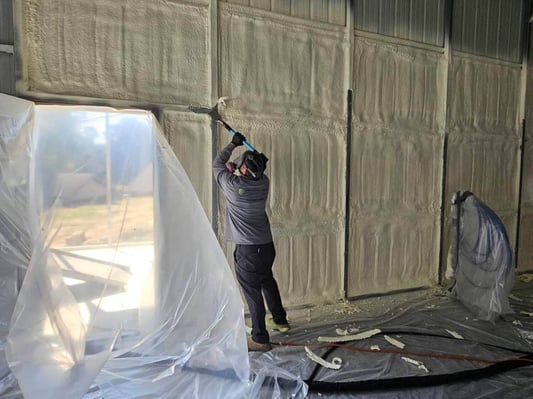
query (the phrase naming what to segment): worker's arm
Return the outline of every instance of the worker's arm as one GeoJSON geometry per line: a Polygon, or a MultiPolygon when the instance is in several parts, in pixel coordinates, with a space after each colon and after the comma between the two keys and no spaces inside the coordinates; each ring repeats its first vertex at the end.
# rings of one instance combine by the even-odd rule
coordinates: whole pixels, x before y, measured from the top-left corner
{"type": "Polygon", "coordinates": [[[216,157],[213,162],[213,173],[216,180],[218,181],[220,175],[225,173],[230,174],[231,172],[227,169],[226,164],[229,160],[233,151],[237,147],[233,143],[229,143],[216,157]]]}
{"type": "Polygon", "coordinates": [[[233,172],[228,169],[226,165],[229,160],[234,149],[238,146],[242,145],[246,138],[241,133],[236,133],[233,137],[231,142],[219,153],[213,162],[213,173],[216,181],[220,185],[222,181],[227,181],[233,176],[233,172]]]}

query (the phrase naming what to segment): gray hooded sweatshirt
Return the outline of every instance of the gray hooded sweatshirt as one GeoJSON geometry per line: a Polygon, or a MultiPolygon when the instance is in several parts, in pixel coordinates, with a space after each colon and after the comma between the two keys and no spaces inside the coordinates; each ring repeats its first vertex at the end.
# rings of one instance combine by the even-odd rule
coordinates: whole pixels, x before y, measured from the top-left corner
{"type": "Polygon", "coordinates": [[[213,171],[215,179],[226,199],[225,239],[237,244],[246,245],[259,245],[273,242],[270,225],[265,209],[269,190],[269,178],[264,174],[257,180],[244,176],[238,176],[230,172],[226,166],[235,147],[229,143],[218,155],[213,162],[213,171]]]}

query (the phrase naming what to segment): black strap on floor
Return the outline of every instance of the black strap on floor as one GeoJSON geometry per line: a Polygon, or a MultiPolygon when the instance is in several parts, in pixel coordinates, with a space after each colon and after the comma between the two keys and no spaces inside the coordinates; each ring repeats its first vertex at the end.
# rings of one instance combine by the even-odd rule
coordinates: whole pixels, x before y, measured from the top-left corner
{"type": "Polygon", "coordinates": [[[310,391],[327,392],[377,391],[420,388],[424,387],[449,384],[467,380],[472,381],[492,376],[496,374],[522,367],[529,366],[533,366],[533,353],[516,359],[502,361],[485,367],[451,373],[422,376],[414,376],[380,379],[344,382],[339,382],[313,381],[312,379],[304,381],[308,386],[310,391]]]}

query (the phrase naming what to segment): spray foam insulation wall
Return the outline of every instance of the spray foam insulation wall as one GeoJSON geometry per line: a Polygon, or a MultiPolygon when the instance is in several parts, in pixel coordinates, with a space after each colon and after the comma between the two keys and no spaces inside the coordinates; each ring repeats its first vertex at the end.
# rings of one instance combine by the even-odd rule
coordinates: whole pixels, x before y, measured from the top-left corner
{"type": "Polygon", "coordinates": [[[345,102],[348,66],[348,43],[345,39],[345,29],[332,25],[312,23],[227,4],[220,4],[220,62],[219,77],[224,95],[238,100],[235,105],[241,113],[262,115],[277,114],[298,118],[296,113],[301,114],[300,119],[318,119],[327,118],[342,122],[345,112],[345,102]]]}
{"type": "Polygon", "coordinates": [[[445,62],[442,54],[364,38],[356,36],[354,52],[354,109],[351,168],[349,245],[348,296],[419,287],[435,282],[439,245],[439,208],[441,192],[441,160],[444,126],[444,107],[443,100],[445,62]]]}
{"type": "MultiPolygon", "coordinates": [[[[344,236],[344,210],[345,142],[344,123],[348,57],[344,30],[335,26],[324,25],[319,29],[304,21],[269,14],[224,3],[220,8],[220,55],[220,70],[221,92],[233,99],[227,113],[229,119],[244,132],[254,147],[267,155],[270,159],[267,171],[271,179],[271,189],[268,206],[277,252],[274,271],[286,304],[299,304],[340,298],[342,293],[344,236]]],[[[230,138],[222,136],[220,146],[224,146],[230,138]]],[[[232,246],[227,247],[228,258],[231,259],[232,246]]]]}
{"type": "Polygon", "coordinates": [[[31,91],[112,99],[124,99],[158,103],[207,103],[210,98],[211,80],[210,59],[209,12],[208,2],[204,5],[183,4],[167,1],[146,1],[133,2],[125,0],[108,1],[104,0],[37,0],[24,2],[22,8],[22,22],[24,27],[25,63],[25,87],[31,91]]]}
{"type": "MultiPolygon", "coordinates": [[[[348,31],[349,11],[344,0],[299,2],[234,0],[229,3],[210,0],[186,1],[26,0],[14,3],[17,19],[16,53],[20,63],[18,94],[57,98],[151,105],[157,109],[168,140],[190,177],[207,214],[211,217],[212,202],[211,171],[212,145],[223,148],[230,136],[220,128],[218,143],[212,143],[209,118],[184,111],[187,105],[210,105],[217,96],[230,96],[224,115],[231,125],[245,134],[253,145],[270,157],[271,192],[268,205],[277,251],[275,271],[286,305],[314,303],[342,298],[344,286],[344,251],[349,250],[347,295],[354,296],[428,285],[437,280],[441,237],[443,257],[448,249],[450,197],[458,189],[470,189],[502,216],[514,245],[518,203],[520,65],[455,54],[448,60],[442,48],[417,48],[402,41],[348,31]],[[346,89],[354,88],[352,146],[347,149],[346,124],[346,89]],[[349,226],[345,222],[345,174],[350,173],[349,226]],[[444,237],[440,236],[440,205],[445,209],[444,237]],[[443,161],[445,130],[448,135],[447,159],[443,161]],[[347,171],[347,150],[351,157],[351,171],[347,171]],[[349,235],[348,249],[344,243],[345,229],[349,235]],[[442,181],[444,172],[446,177],[443,197],[442,181]]],[[[522,220],[522,268],[531,268],[533,211],[531,184],[524,184],[522,220]]],[[[218,208],[220,240],[231,264],[233,247],[223,242],[224,201],[219,198],[218,208]]],[[[526,141],[524,181],[529,182],[533,173],[533,147],[526,141]]]]}
{"type": "Polygon", "coordinates": [[[181,112],[168,110],[163,112],[161,123],[167,139],[173,151],[182,164],[188,175],[207,215],[211,220],[212,196],[212,186],[210,183],[212,179],[212,158],[210,149],[212,148],[211,126],[209,118],[204,115],[200,115],[187,112],[181,112]]]}
{"type": "MultiPolygon", "coordinates": [[[[449,131],[445,211],[446,231],[450,230],[451,197],[456,190],[470,190],[496,212],[502,220],[506,228],[512,247],[516,248],[516,238],[520,152],[520,80],[521,70],[520,66],[466,55],[454,54],[450,67],[450,86],[448,112],[448,127],[449,131]]],[[[449,236],[446,236],[444,256],[449,248],[449,236]]]]}

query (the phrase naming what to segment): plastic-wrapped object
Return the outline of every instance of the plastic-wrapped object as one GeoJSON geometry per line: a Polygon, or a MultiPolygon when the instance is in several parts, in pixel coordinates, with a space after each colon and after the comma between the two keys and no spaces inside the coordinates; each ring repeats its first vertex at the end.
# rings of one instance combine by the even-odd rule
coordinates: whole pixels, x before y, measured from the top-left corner
{"type": "Polygon", "coordinates": [[[456,278],[451,291],[478,319],[494,322],[497,317],[501,315],[512,313],[508,298],[514,281],[511,246],[504,225],[498,216],[472,193],[467,191],[459,191],[454,194],[452,201],[452,216],[451,243],[446,274],[447,278],[456,278]]]}
{"type": "Polygon", "coordinates": [[[81,398],[90,390],[92,397],[115,398],[244,398],[249,390],[249,364],[244,324],[243,304],[235,280],[189,179],[163,137],[152,113],[138,110],[117,111],[109,108],[39,106],[0,94],[1,110],[14,116],[6,123],[0,118],[1,138],[9,137],[11,145],[2,144],[2,219],[11,222],[1,224],[4,258],[14,260],[0,263],[2,276],[7,276],[0,288],[0,309],[12,309],[13,316],[2,313],[9,330],[5,346],[7,362],[25,398],[81,398]],[[16,269],[27,269],[19,292],[16,269]],[[15,195],[14,185],[21,186],[23,196],[15,195]]]}

